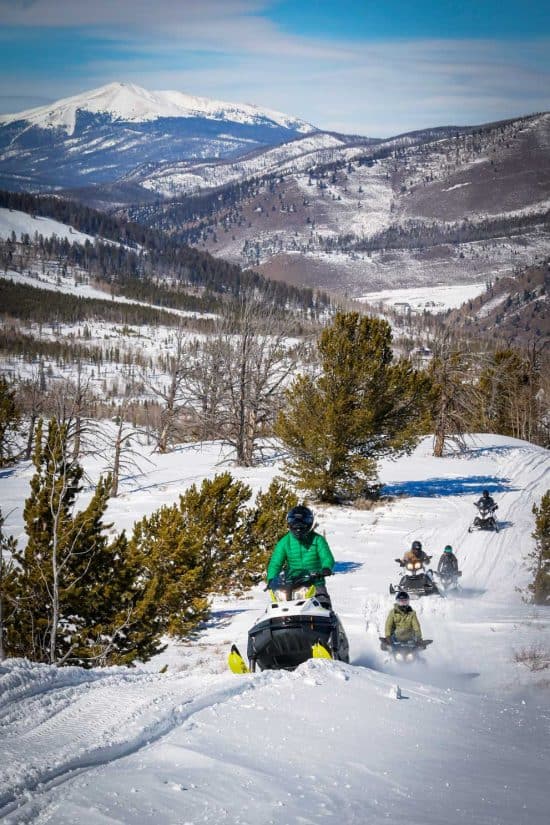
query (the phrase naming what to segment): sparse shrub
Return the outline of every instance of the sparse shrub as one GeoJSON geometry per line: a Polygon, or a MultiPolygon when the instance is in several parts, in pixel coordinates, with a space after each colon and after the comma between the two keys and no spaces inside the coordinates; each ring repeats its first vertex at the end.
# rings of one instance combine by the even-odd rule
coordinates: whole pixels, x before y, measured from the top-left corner
{"type": "Polygon", "coordinates": [[[525,665],[531,672],[539,672],[550,667],[550,650],[535,645],[531,647],[525,648],[515,652],[514,657],[515,662],[525,665]]]}
{"type": "Polygon", "coordinates": [[[550,605],[550,490],[548,490],[541,499],[540,506],[533,505],[533,512],[535,516],[535,529],[532,535],[535,540],[535,548],[530,555],[532,562],[533,582],[528,586],[532,596],[532,603],[540,605],[550,605]]]}

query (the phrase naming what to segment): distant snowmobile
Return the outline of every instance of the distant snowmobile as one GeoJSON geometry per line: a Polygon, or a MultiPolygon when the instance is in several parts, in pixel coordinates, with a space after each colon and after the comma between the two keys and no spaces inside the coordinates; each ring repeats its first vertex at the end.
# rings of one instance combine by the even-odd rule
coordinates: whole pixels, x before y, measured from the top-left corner
{"type": "Polygon", "coordinates": [[[392,639],[390,643],[383,637],[379,637],[381,644],[381,649],[390,652],[395,661],[410,663],[415,661],[419,658],[419,654],[429,646],[434,641],[429,639],[423,640],[412,640],[400,642],[396,640],[392,639]]]}
{"type": "Polygon", "coordinates": [[[349,644],[342,625],[333,609],[322,606],[315,594],[315,582],[321,575],[317,572],[300,575],[288,581],[280,574],[270,591],[271,601],[264,614],[249,629],[247,650],[248,666],[234,645],[229,656],[229,665],[233,672],[241,673],[249,671],[276,669],[292,670],[310,658],[326,658],[349,662],[349,644]]]}
{"type": "MultiPolygon", "coordinates": [[[[393,594],[400,590],[404,590],[408,592],[411,598],[417,598],[428,595],[442,595],[434,581],[432,571],[427,570],[424,563],[418,560],[405,562],[401,559],[395,559],[396,563],[405,568],[407,572],[402,576],[397,587],[390,583],[389,592],[393,594]]],[[[431,555],[426,558],[426,563],[430,563],[431,555]]]]}
{"type": "Polygon", "coordinates": [[[475,503],[474,506],[478,509],[479,515],[474,518],[472,525],[468,528],[468,532],[471,532],[476,529],[481,530],[488,530],[498,532],[498,524],[494,514],[499,506],[495,502],[485,505],[481,499],[480,501],[475,503]]]}

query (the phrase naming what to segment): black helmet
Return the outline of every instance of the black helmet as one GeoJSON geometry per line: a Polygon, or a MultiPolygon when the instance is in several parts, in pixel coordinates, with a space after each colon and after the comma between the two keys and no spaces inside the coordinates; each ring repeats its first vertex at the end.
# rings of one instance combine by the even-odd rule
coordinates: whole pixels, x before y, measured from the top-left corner
{"type": "Polygon", "coordinates": [[[298,538],[303,538],[310,532],[313,526],[314,518],[313,512],[307,507],[303,505],[298,505],[291,509],[287,515],[287,523],[291,532],[298,538]]]}
{"type": "Polygon", "coordinates": [[[417,556],[419,556],[422,551],[422,545],[420,541],[416,540],[412,542],[411,551],[417,556]]]}
{"type": "Polygon", "coordinates": [[[405,606],[409,606],[409,594],[405,591],[399,591],[396,595],[395,601],[397,605],[405,606]]]}
{"type": "Polygon", "coordinates": [[[484,489],[482,494],[484,498],[485,498],[489,497],[489,491],[484,489]]]}

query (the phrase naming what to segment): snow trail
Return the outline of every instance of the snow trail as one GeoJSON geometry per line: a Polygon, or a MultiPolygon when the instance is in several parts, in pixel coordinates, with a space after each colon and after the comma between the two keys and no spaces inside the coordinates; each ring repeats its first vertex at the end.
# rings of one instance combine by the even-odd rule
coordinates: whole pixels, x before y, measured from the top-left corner
{"type": "MultiPolygon", "coordinates": [[[[173,645],[145,666],[134,669],[53,668],[15,660],[0,663],[0,737],[4,758],[0,768],[0,818],[8,825],[147,825],[220,825],[397,823],[406,818],[408,825],[541,825],[547,821],[546,782],[550,720],[543,690],[549,686],[548,670],[530,670],[517,657],[546,643],[550,621],[547,610],[523,603],[520,591],[530,582],[526,559],[533,546],[533,506],[550,485],[549,451],[504,437],[479,435],[467,455],[433,459],[430,439],[424,439],[412,456],[381,464],[381,476],[393,500],[370,510],[316,506],[316,517],[336,556],[336,572],[328,587],[350,641],[351,665],[313,660],[291,673],[273,672],[238,677],[226,672],[225,657],[233,641],[246,651],[247,630],[267,603],[261,586],[242,599],[217,598],[212,617],[195,643],[173,645]],[[455,548],[463,574],[460,589],[442,598],[430,595],[414,602],[426,638],[435,640],[416,664],[399,666],[380,651],[378,638],[393,600],[388,589],[401,573],[394,561],[418,538],[435,565],[446,543],[455,548]],[[467,532],[475,513],[473,503],[485,487],[498,501],[499,533],[467,532]]],[[[155,501],[147,484],[124,489],[120,498],[111,502],[107,518],[120,528],[164,499],[167,504],[198,476],[214,474],[218,455],[205,449],[159,457],[154,473],[155,501]]],[[[277,466],[233,471],[255,489],[266,486],[277,466]]],[[[25,480],[25,473],[0,480],[0,494],[9,482],[11,501],[25,480]]]]}

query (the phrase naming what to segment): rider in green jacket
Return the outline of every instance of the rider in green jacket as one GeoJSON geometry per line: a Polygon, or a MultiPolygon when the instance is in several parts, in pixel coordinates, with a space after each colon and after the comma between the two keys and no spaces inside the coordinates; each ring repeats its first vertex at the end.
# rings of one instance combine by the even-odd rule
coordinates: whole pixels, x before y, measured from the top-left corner
{"type": "Polygon", "coordinates": [[[302,505],[298,505],[290,510],[287,516],[287,523],[290,531],[278,541],[274,549],[267,568],[268,587],[283,569],[289,579],[304,573],[313,573],[318,572],[319,576],[315,579],[316,593],[321,603],[331,607],[330,600],[325,584],[325,576],[332,575],[335,560],[328,544],[324,537],[313,530],[314,515],[309,508],[302,505]]]}

